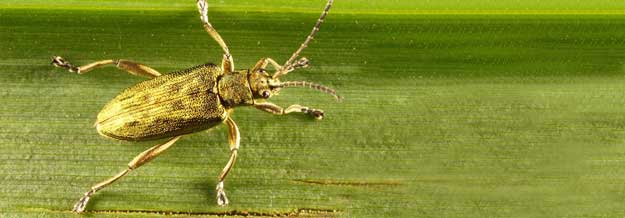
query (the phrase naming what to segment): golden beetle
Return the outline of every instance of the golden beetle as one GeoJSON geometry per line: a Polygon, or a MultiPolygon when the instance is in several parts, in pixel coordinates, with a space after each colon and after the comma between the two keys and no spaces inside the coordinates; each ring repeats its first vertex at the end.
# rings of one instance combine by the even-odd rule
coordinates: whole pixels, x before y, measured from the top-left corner
{"type": "Polygon", "coordinates": [[[291,81],[281,82],[279,78],[294,70],[308,65],[308,60],[304,58],[294,61],[313,38],[327,14],[333,1],[329,0],[311,32],[304,42],[282,66],[270,58],[263,58],[250,69],[235,71],[232,57],[225,42],[208,21],[207,12],[207,3],[203,0],[198,0],[197,5],[204,28],[209,34],[220,45],[224,52],[221,67],[210,63],[163,75],[149,67],[135,62],[124,60],[104,60],[76,67],[58,56],[53,56],[52,65],[81,74],[102,66],[113,65],[132,74],[152,78],[126,89],[107,104],[98,115],[95,126],[99,134],[115,139],[131,141],[141,141],[168,138],[167,142],[156,145],[138,155],[128,164],[128,168],[114,176],[91,187],[73,207],[73,212],[83,212],[90,198],[94,193],[111,184],[135,169],[151,160],[171,146],[183,135],[211,128],[223,122],[229,127],[229,142],[231,153],[230,159],[220,174],[216,188],[217,204],[223,206],[229,203],[224,190],[224,180],[236,161],[240,140],[238,127],[229,115],[236,106],[251,106],[275,114],[280,115],[296,112],[307,114],[319,119],[324,117],[323,111],[298,105],[291,105],[285,109],[269,102],[263,101],[278,93],[281,87],[308,87],[331,94],[338,100],[342,99],[334,90],[321,85],[303,81],[291,81]],[[276,69],[272,76],[264,69],[270,64],[276,69]]]}

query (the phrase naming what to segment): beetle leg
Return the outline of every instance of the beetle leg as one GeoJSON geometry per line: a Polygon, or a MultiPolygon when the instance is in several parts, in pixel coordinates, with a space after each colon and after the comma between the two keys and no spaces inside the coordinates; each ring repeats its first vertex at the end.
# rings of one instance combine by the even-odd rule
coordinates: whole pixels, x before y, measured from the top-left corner
{"type": "Polygon", "coordinates": [[[274,60],[270,58],[263,58],[259,60],[252,69],[251,71],[253,72],[257,71],[261,69],[266,69],[267,65],[270,64],[277,70],[281,69],[283,67],[280,65],[274,60]]]}
{"type": "MultiPolygon", "coordinates": [[[[262,59],[258,61],[252,69],[251,71],[253,72],[257,71],[261,69],[266,69],[267,65],[271,64],[277,72],[279,72],[283,71],[283,67],[274,60],[270,58],[262,58],[262,59]]],[[[288,66],[284,67],[285,68],[286,68],[282,74],[283,75],[294,70],[298,68],[304,68],[308,67],[309,61],[309,60],[304,57],[300,58],[296,63],[293,63],[288,66]]]]}
{"type": "Polygon", "coordinates": [[[127,174],[131,171],[139,167],[153,159],[167,149],[177,141],[181,136],[177,136],[162,144],[156,145],[138,155],[128,164],[128,168],[114,176],[91,187],[91,189],[85,193],[83,197],[73,206],[73,211],[79,213],[83,212],[91,196],[96,192],[111,184],[127,174]]]}
{"type": "Polygon", "coordinates": [[[254,106],[255,108],[278,115],[282,115],[294,112],[297,112],[306,114],[310,115],[319,120],[323,119],[324,113],[322,110],[316,109],[311,108],[295,104],[290,106],[285,109],[279,106],[269,102],[263,102],[261,103],[255,103],[254,106]]]}
{"type": "Polygon", "coordinates": [[[223,206],[227,205],[229,202],[226,196],[224,189],[224,185],[223,183],[225,178],[228,174],[232,168],[236,161],[237,156],[240,143],[240,133],[236,124],[229,116],[225,122],[228,126],[229,132],[229,142],[231,153],[230,159],[226,165],[223,169],[218,178],[219,181],[216,187],[217,195],[217,201],[218,205],[223,206]]]}
{"type": "Polygon", "coordinates": [[[198,10],[201,16],[200,17],[203,24],[204,28],[211,37],[220,45],[224,52],[224,57],[222,63],[222,70],[226,73],[234,72],[234,65],[233,60],[228,47],[225,42],[219,34],[213,27],[208,20],[208,5],[205,0],[198,0],[197,3],[198,10]]]}
{"type": "Polygon", "coordinates": [[[77,67],[66,61],[62,57],[58,56],[54,56],[52,62],[54,66],[67,69],[71,72],[76,72],[79,74],[83,74],[96,68],[108,65],[114,65],[118,68],[124,70],[133,75],[142,76],[152,78],[162,75],[159,72],[149,67],[142,64],[126,60],[104,60],[98,61],[81,66],[77,67]]]}

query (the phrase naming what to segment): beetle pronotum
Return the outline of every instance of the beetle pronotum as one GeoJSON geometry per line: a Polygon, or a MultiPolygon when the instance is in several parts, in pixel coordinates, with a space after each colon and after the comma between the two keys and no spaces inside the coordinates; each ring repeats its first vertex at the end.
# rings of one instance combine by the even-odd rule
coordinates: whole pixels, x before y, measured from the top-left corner
{"type": "Polygon", "coordinates": [[[293,113],[303,113],[322,120],[324,111],[299,105],[291,105],[285,109],[265,100],[278,93],[281,88],[294,87],[309,87],[332,95],[338,100],[342,99],[333,89],[314,83],[303,81],[289,81],[281,82],[279,78],[294,70],[308,66],[308,60],[303,57],[295,61],[313,38],[330,9],[333,1],[329,0],[311,32],[300,46],[284,64],[280,65],[271,58],[262,58],[250,69],[235,71],[232,56],[225,42],[209,22],[207,14],[207,3],[203,0],[198,0],[197,5],[204,28],[215,41],[220,45],[224,52],[221,66],[205,64],[163,75],[151,68],[142,64],[126,60],[103,60],[76,67],[57,55],[52,58],[52,65],[81,74],[102,66],[112,65],[131,74],[151,78],[125,90],[104,106],[97,118],[95,126],[100,135],[120,140],[135,141],[153,140],[167,138],[166,142],[154,146],[138,155],[129,163],[127,168],[116,175],[91,187],[73,207],[74,212],[83,212],[90,198],[93,194],[116,181],[130,172],[153,159],[174,144],[181,136],[213,127],[223,122],[228,126],[231,157],[218,177],[216,189],[217,204],[223,206],[229,203],[224,190],[224,180],[236,161],[240,142],[240,134],[237,126],[230,116],[235,106],[253,106],[258,109],[278,115],[293,113]],[[270,63],[276,72],[271,76],[265,69],[270,63]]]}

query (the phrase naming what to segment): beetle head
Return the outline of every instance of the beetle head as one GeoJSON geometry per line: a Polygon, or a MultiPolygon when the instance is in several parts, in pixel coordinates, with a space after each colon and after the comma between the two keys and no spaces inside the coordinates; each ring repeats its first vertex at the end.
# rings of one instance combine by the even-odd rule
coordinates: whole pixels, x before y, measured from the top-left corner
{"type": "Polygon", "coordinates": [[[333,96],[339,101],[343,98],[337,94],[336,91],[328,87],[318,84],[305,81],[290,81],[280,82],[279,77],[283,76],[292,71],[299,68],[304,68],[308,66],[309,61],[305,58],[300,58],[298,61],[292,64],[286,64],[284,68],[280,66],[271,59],[261,59],[249,72],[248,80],[255,99],[266,99],[271,97],[271,96],[279,94],[280,88],[293,87],[304,87],[313,89],[327,93],[333,96]],[[272,76],[263,68],[272,61],[274,65],[278,65],[277,70],[272,76]]]}
{"type": "Polygon", "coordinates": [[[343,98],[337,94],[336,91],[328,87],[318,84],[310,82],[304,81],[288,81],[282,82],[274,76],[269,75],[264,69],[260,68],[249,73],[248,78],[249,84],[255,99],[267,99],[275,95],[279,94],[280,88],[295,87],[304,87],[313,89],[327,93],[333,96],[339,101],[343,98]]]}
{"type": "Polygon", "coordinates": [[[258,69],[249,73],[248,78],[249,84],[255,99],[265,99],[269,98],[275,94],[278,94],[280,81],[278,79],[274,79],[271,75],[263,69],[258,69]]]}

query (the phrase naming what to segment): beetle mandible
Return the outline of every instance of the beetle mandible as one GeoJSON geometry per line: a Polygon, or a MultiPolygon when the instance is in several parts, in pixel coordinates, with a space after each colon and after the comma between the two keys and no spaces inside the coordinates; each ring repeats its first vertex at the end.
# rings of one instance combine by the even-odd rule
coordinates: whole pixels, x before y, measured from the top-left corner
{"type": "Polygon", "coordinates": [[[73,207],[74,212],[83,212],[91,196],[95,193],[153,159],[174,144],[181,136],[211,128],[223,122],[228,126],[229,145],[231,153],[230,158],[218,177],[216,189],[217,204],[223,206],[229,203],[224,190],[224,180],[236,162],[240,141],[240,135],[237,125],[229,115],[236,106],[253,106],[258,109],[278,115],[298,112],[313,116],[317,119],[323,119],[324,111],[299,105],[291,105],[285,109],[265,100],[279,93],[281,88],[292,87],[309,87],[332,95],[338,100],[342,99],[333,89],[314,83],[303,81],[289,81],[281,82],[279,78],[298,68],[307,67],[309,61],[303,57],[298,59],[299,55],[314,37],[329,11],[333,0],[328,0],[322,13],[307,38],[284,64],[280,65],[271,58],[262,58],[250,69],[235,71],[232,56],[225,42],[209,22],[207,14],[207,3],[203,0],[198,0],[197,5],[204,28],[208,33],[220,46],[224,52],[221,66],[208,63],[164,75],[146,65],[126,60],[103,60],[76,67],[58,55],[52,58],[52,65],[81,74],[102,66],[112,65],[131,74],[151,78],[126,89],[105,105],[98,115],[95,124],[98,133],[103,136],[126,141],[142,141],[168,138],[166,142],[152,147],[138,155],[129,163],[127,168],[116,175],[91,187],[73,207]],[[272,76],[265,70],[270,63],[275,70],[272,76]]]}

